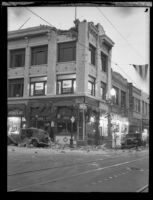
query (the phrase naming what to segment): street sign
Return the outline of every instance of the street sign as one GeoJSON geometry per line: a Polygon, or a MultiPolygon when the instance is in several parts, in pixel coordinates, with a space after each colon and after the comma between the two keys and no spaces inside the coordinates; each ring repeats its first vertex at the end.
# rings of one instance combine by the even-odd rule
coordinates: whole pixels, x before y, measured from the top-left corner
{"type": "Polygon", "coordinates": [[[75,119],[73,115],[71,118],[71,122],[74,123],[75,119]]]}

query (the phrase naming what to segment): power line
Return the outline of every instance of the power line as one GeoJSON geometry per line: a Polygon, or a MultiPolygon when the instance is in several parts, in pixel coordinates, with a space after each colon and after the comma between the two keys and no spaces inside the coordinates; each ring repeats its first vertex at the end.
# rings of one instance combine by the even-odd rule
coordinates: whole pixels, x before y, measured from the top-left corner
{"type": "Polygon", "coordinates": [[[39,18],[47,23],[52,27],[55,27],[43,18],[34,12],[30,9],[26,7],[23,7],[26,9],[36,16],[39,17],[39,18]]]}
{"type": "MultiPolygon", "coordinates": [[[[30,9],[26,7],[24,8],[26,9],[36,16],[38,17],[47,23],[51,26],[53,27],[54,26],[47,21],[34,12],[30,9]]],[[[79,42],[79,44],[83,46],[89,50],[89,48],[79,42]]],[[[113,61],[108,58],[108,59],[116,65],[119,66],[118,64],[115,64],[117,63],[113,61]]],[[[21,28],[29,19],[20,27],[21,28]]],[[[129,79],[133,82],[134,82],[131,78],[129,79]]],[[[121,68],[120,69],[127,75],[121,68]]],[[[97,53],[97,55],[101,56],[101,55],[97,53]]],[[[112,25],[113,25],[113,24],[112,23],[112,25]]]]}
{"type": "Polygon", "coordinates": [[[27,19],[24,23],[18,30],[20,30],[26,23],[28,21],[32,18],[31,17],[27,19]]]}
{"type": "Polygon", "coordinates": [[[129,46],[133,48],[133,49],[140,57],[143,61],[145,60],[141,57],[144,57],[137,51],[136,50],[128,41],[117,29],[113,24],[106,16],[107,15],[103,15],[105,14],[99,9],[101,8],[96,7],[99,11],[106,19],[113,27],[118,33],[122,38],[123,39],[127,42],[129,46]]]}
{"type": "MultiPolygon", "coordinates": [[[[137,85],[137,83],[131,79],[132,78],[128,76],[124,71],[116,62],[109,58],[107,59],[110,61],[120,68],[123,73],[134,83],[137,85]]],[[[89,48],[85,45],[79,42],[78,41],[79,44],[89,50],[89,48]]],[[[100,54],[96,52],[96,55],[102,56],[100,54]]],[[[129,63],[128,65],[130,65],[129,63]]]]}

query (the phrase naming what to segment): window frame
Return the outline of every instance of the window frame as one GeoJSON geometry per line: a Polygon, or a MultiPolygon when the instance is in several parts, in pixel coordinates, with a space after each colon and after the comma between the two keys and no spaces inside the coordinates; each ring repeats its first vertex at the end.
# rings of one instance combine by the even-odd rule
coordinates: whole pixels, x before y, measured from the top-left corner
{"type": "Polygon", "coordinates": [[[25,48],[21,48],[19,49],[12,49],[8,51],[10,51],[9,54],[10,52],[10,57],[9,68],[12,68],[25,67],[25,51],[26,53],[25,48]],[[22,60],[23,58],[21,66],[19,66],[15,65],[15,64],[17,60],[16,60],[19,55],[21,56],[22,54],[22,60]]]}
{"type": "Polygon", "coordinates": [[[57,80],[57,85],[58,85],[59,82],[61,86],[60,85],[61,89],[59,93],[59,89],[58,86],[57,86],[57,90],[56,91],[57,95],[66,94],[74,94],[75,92],[74,86],[74,82],[76,82],[76,79],[72,78],[74,79],[65,79],[57,80]],[[63,88],[64,90],[63,85],[63,81],[71,81],[71,86],[72,84],[71,91],[72,92],[63,92],[63,88]]]}
{"type": "Polygon", "coordinates": [[[108,69],[108,57],[105,53],[101,52],[101,68],[103,72],[107,73],[108,69]],[[105,59],[103,62],[103,57],[105,59]],[[105,63],[104,65],[102,64],[105,63]]]}
{"type": "MultiPolygon", "coordinates": [[[[31,81],[31,79],[34,77],[31,77],[30,80],[30,85],[29,96],[32,96],[30,97],[35,96],[46,96],[47,94],[47,79],[45,80],[39,80],[33,81],[35,80],[31,81]],[[43,94],[37,94],[36,92],[36,88],[35,90],[36,86],[36,83],[43,83],[43,94]],[[32,92],[31,87],[33,84],[33,95],[31,95],[31,90],[32,92]]],[[[40,77],[38,78],[42,78],[44,77],[40,77]]]]}
{"type": "Polygon", "coordinates": [[[94,78],[90,76],[89,75],[88,84],[88,94],[94,96],[95,96],[95,78],[94,78]],[[90,93],[89,90],[89,83],[90,83],[92,88],[90,93]]]}
{"type": "Polygon", "coordinates": [[[8,98],[12,98],[23,97],[24,89],[24,78],[19,78],[15,79],[9,79],[8,82],[8,98]],[[14,94],[15,93],[14,88],[12,90],[10,87],[10,86],[19,85],[20,84],[20,88],[21,86],[20,90],[19,94],[20,92],[19,96],[16,95],[15,97],[14,94]],[[19,81],[20,83],[15,83],[16,82],[15,81],[19,81]],[[12,83],[9,82],[13,81],[12,82],[14,81],[14,83],[10,84],[12,83]]]}
{"type": "Polygon", "coordinates": [[[116,92],[116,97],[114,99],[114,103],[115,105],[119,105],[119,88],[118,88],[115,86],[113,86],[113,87],[116,92]]]}
{"type": "Polygon", "coordinates": [[[101,91],[101,94],[102,100],[106,100],[106,96],[107,88],[107,84],[106,83],[101,81],[101,85],[100,89],[102,90],[103,88],[104,93],[103,91],[103,95],[101,91]],[[103,86],[105,87],[102,87],[103,86]]]}
{"type": "Polygon", "coordinates": [[[121,91],[121,107],[124,108],[126,107],[126,92],[122,90],[121,91]],[[123,100],[122,96],[123,98],[123,93],[124,95],[124,102],[123,100]]]}
{"type": "Polygon", "coordinates": [[[45,45],[33,46],[31,48],[31,66],[46,65],[48,62],[48,45],[47,44],[43,44],[45,45]],[[44,56],[45,56],[44,59],[45,60],[44,63],[38,63],[37,56],[36,57],[37,53],[41,53],[39,52],[44,52],[44,56]],[[44,47],[44,51],[43,50],[44,47]]]}
{"type": "Polygon", "coordinates": [[[76,39],[75,41],[61,42],[57,44],[57,62],[71,62],[76,61],[76,39]],[[71,59],[68,58],[69,59],[65,59],[68,57],[66,57],[64,53],[65,53],[64,50],[67,49],[72,49],[71,59]]]}
{"type": "Polygon", "coordinates": [[[90,58],[90,64],[93,64],[91,65],[96,66],[96,47],[94,47],[90,42],[89,44],[90,58]]]}

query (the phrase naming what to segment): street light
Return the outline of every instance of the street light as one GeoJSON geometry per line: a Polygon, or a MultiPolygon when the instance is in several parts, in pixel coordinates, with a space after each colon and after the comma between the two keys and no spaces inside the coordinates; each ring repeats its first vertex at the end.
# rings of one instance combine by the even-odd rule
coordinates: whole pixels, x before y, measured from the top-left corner
{"type": "Polygon", "coordinates": [[[37,129],[37,125],[38,115],[35,115],[36,121],[36,127],[37,129]]]}
{"type": "Polygon", "coordinates": [[[110,94],[108,100],[107,98],[108,110],[108,140],[109,144],[108,145],[112,147],[112,140],[111,125],[111,115],[113,102],[113,98],[116,97],[116,92],[114,88],[113,87],[110,91],[110,94]]]}
{"type": "Polygon", "coordinates": [[[74,116],[72,116],[70,120],[71,120],[71,134],[70,143],[70,147],[73,148],[73,124],[75,120],[74,116]]]}

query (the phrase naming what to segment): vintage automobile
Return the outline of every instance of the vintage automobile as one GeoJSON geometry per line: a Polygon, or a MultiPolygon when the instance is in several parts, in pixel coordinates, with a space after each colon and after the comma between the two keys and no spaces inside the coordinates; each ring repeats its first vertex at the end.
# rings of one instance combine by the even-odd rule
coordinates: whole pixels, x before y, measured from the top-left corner
{"type": "Polygon", "coordinates": [[[122,150],[124,148],[128,148],[137,147],[142,145],[141,134],[130,133],[129,135],[128,133],[122,141],[121,146],[122,150]]]}
{"type": "Polygon", "coordinates": [[[44,131],[44,130],[31,127],[32,128],[25,128],[21,129],[20,136],[22,142],[24,142],[29,145],[31,144],[35,147],[45,147],[50,146],[51,142],[51,140],[49,136],[48,132],[44,131]]]}

